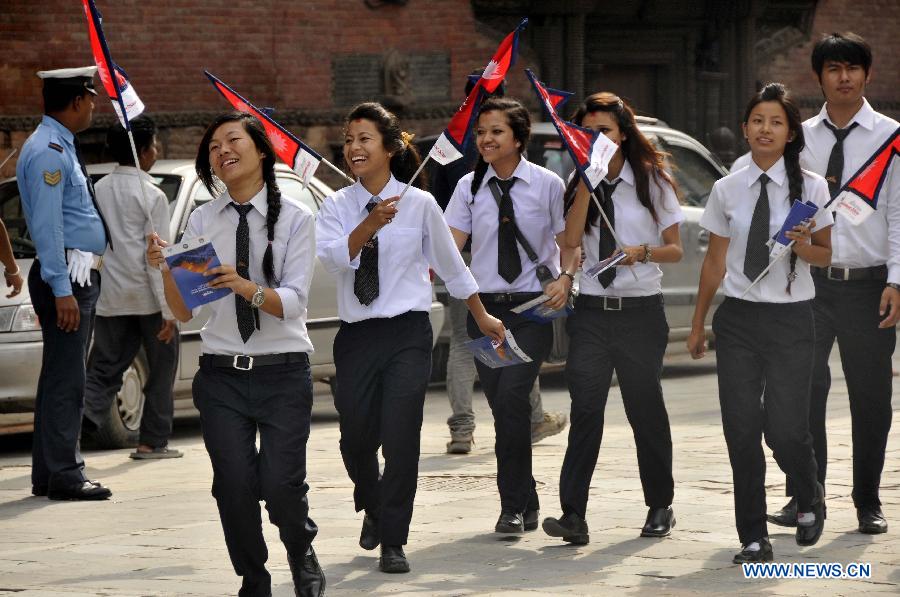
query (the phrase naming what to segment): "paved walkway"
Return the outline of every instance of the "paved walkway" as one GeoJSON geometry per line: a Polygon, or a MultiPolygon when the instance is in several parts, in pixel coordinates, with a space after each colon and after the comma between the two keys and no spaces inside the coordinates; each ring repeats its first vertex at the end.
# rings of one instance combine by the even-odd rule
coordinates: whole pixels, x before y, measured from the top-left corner
{"type": "MultiPolygon", "coordinates": [[[[377,572],[377,552],[365,552],[356,545],[362,517],[353,512],[351,493],[338,450],[338,427],[333,417],[320,417],[314,424],[308,452],[312,512],[321,529],[315,545],[328,579],[328,595],[391,594],[446,595],[578,595],[740,593],[842,595],[866,592],[900,593],[900,444],[892,433],[881,495],[892,532],[876,537],[858,534],[851,499],[849,412],[843,378],[835,377],[830,408],[829,522],[818,546],[802,549],[779,527],[770,527],[777,562],[869,562],[872,579],[747,580],[730,559],[739,546],[734,528],[730,470],[721,429],[713,367],[681,362],[668,368],[664,389],[672,423],[675,453],[677,527],[671,538],[656,540],[637,537],[646,513],[639,483],[632,435],[625,419],[617,388],[610,394],[605,435],[588,511],[592,543],[581,547],[566,546],[538,531],[510,540],[491,533],[499,508],[495,487],[491,416],[482,396],[478,395],[477,451],[467,456],[445,456],[447,404],[442,387],[429,392],[423,433],[420,483],[409,546],[411,574],[390,576],[377,572]]],[[[88,452],[89,474],[113,488],[113,500],[102,503],[59,503],[29,496],[29,458],[21,447],[8,449],[0,464],[0,594],[35,595],[234,595],[239,584],[230,566],[210,489],[211,469],[196,424],[180,425],[172,445],[186,452],[182,460],[131,462],[126,451],[88,452]]],[[[535,446],[534,461],[544,515],[558,515],[557,481],[567,438],[561,433],[535,446]]],[[[274,527],[266,523],[275,596],[293,596],[285,555],[274,527]]],[[[568,398],[561,375],[551,375],[544,382],[545,409],[568,410],[568,398]]],[[[770,509],[783,505],[783,477],[771,458],[767,480],[770,509]]],[[[328,395],[323,395],[320,410],[327,410],[328,395]]]]}

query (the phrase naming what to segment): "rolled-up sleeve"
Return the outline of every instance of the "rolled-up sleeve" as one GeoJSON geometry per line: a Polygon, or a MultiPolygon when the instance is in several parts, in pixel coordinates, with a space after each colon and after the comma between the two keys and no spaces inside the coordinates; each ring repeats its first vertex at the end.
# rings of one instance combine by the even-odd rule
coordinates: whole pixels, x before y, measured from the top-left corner
{"type": "Polygon", "coordinates": [[[287,245],[280,286],[274,289],[281,298],[284,320],[295,320],[306,314],[311,284],[315,265],[316,245],[316,225],[314,216],[307,212],[302,212],[297,216],[298,220],[293,228],[287,245]]]}
{"type": "Polygon", "coordinates": [[[425,255],[431,266],[444,282],[450,295],[459,299],[466,299],[479,291],[477,283],[462,258],[437,203],[429,197],[426,201],[423,218],[424,238],[423,246],[425,255]]]}
{"type": "Polygon", "coordinates": [[[345,232],[335,197],[329,197],[323,204],[315,224],[315,252],[328,273],[337,274],[347,270],[356,270],[359,266],[359,254],[352,261],[349,256],[349,232],[345,232]]]}

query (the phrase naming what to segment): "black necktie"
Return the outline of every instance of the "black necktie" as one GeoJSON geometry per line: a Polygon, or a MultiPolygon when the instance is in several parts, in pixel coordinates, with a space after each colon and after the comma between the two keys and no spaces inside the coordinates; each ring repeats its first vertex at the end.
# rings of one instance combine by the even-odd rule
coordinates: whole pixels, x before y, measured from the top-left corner
{"type": "MultiPolygon", "coordinates": [[[[249,227],[247,219],[247,214],[253,207],[250,203],[242,204],[231,203],[230,205],[239,213],[239,220],[236,232],[236,270],[238,275],[249,280],[249,227]]],[[[252,307],[248,301],[235,292],[235,306],[237,323],[243,342],[246,343],[254,331],[254,323],[255,319],[252,307]]]]}
{"type": "Polygon", "coordinates": [[[744,275],[751,281],[755,280],[769,264],[769,248],[767,244],[769,237],[769,221],[770,217],[769,202],[767,192],[767,184],[770,178],[764,173],[759,176],[760,192],[753,213],[749,231],[743,269],[744,275]]]}
{"type": "MultiPolygon", "coordinates": [[[[354,293],[361,304],[367,306],[371,304],[379,295],[378,248],[378,239],[376,235],[365,243],[361,250],[359,266],[355,274],[354,285],[354,293]]],[[[373,197],[365,207],[370,213],[381,199],[377,197],[373,197]]]]}
{"type": "Polygon", "coordinates": [[[499,205],[498,250],[498,273],[505,280],[510,283],[514,282],[521,273],[522,269],[515,232],[515,213],[510,191],[516,180],[515,176],[505,181],[495,177],[491,179],[497,184],[501,192],[501,197],[499,205]]]}
{"type": "MultiPolygon", "coordinates": [[[[603,179],[598,186],[601,196],[601,205],[605,214],[609,221],[611,227],[615,227],[615,209],[612,196],[621,179],[617,179],[613,184],[603,179]]],[[[604,221],[600,218],[598,222],[599,232],[599,239],[598,256],[601,261],[611,256],[616,247],[615,239],[611,230],[607,229],[604,221]]],[[[598,280],[605,289],[613,282],[617,274],[617,267],[611,267],[598,276],[598,280]]]]}
{"type": "Polygon", "coordinates": [[[80,151],[80,146],[77,137],[73,137],[73,143],[76,151],[76,155],[82,172],[86,180],[86,184],[94,207],[101,221],[106,237],[107,242],[110,248],[113,249],[111,236],[108,227],[96,201],[94,189],[91,178],[88,173],[80,151]]]}
{"type": "Polygon", "coordinates": [[[855,121],[848,127],[843,129],[839,129],[826,120],[823,120],[824,125],[831,130],[836,139],[830,154],[825,175],[828,185],[831,198],[834,198],[840,191],[844,165],[844,158],[843,143],[848,134],[859,124],[855,121]]]}

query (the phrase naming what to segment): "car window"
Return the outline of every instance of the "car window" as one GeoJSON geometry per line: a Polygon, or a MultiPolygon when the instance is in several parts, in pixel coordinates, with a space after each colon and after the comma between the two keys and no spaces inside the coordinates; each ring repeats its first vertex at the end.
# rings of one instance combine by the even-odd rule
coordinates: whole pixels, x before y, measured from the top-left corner
{"type": "Polygon", "coordinates": [[[16,258],[33,258],[36,254],[34,245],[28,233],[24,212],[21,204],[19,190],[15,180],[0,184],[0,215],[7,229],[12,247],[16,258]]]}
{"type": "Polygon", "coordinates": [[[574,169],[574,163],[558,137],[543,137],[533,137],[528,146],[526,156],[528,160],[536,164],[544,167],[552,171],[565,180],[574,169]]]}
{"type": "Polygon", "coordinates": [[[679,201],[682,205],[704,207],[713,185],[722,175],[716,167],[701,154],[690,148],[666,142],[664,150],[670,153],[675,167],[671,169],[678,186],[679,201]]]}

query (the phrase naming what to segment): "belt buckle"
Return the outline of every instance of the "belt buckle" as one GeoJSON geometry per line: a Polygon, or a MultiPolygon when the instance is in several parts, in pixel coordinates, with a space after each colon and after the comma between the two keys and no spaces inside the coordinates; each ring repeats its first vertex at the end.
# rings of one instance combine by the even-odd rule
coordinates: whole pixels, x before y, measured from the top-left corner
{"type": "Polygon", "coordinates": [[[829,266],[827,270],[827,277],[829,280],[840,281],[848,281],[850,273],[850,268],[837,268],[829,266]],[[842,275],[840,277],[836,277],[831,274],[835,271],[842,271],[842,275]]]}
{"type": "Polygon", "coordinates": [[[234,355],[232,366],[237,370],[248,371],[252,369],[253,367],[254,358],[252,356],[244,355],[234,355]],[[247,365],[242,367],[239,363],[239,359],[246,359],[247,365]]]}
{"type": "Polygon", "coordinates": [[[603,309],[610,311],[621,311],[622,307],[622,297],[617,297],[603,296],[603,309]],[[610,305],[610,299],[617,301],[614,307],[610,305]]]}
{"type": "Polygon", "coordinates": [[[501,302],[506,303],[510,303],[514,302],[513,295],[513,293],[505,293],[504,292],[503,297],[501,302]]]}

